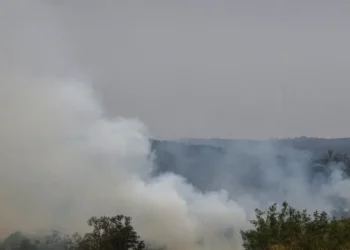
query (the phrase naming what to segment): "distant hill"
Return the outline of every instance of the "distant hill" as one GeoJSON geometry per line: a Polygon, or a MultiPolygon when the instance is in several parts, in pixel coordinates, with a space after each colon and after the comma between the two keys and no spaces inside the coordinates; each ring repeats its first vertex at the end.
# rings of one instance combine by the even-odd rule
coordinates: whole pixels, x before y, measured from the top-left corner
{"type": "Polygon", "coordinates": [[[257,170],[261,164],[261,159],[268,158],[281,167],[287,164],[291,161],[299,161],[304,164],[307,163],[311,166],[313,162],[327,163],[329,151],[336,156],[334,159],[350,156],[350,138],[329,139],[300,137],[291,139],[253,140],[206,139],[188,139],[176,141],[151,140],[152,149],[156,156],[156,162],[157,168],[154,175],[156,175],[162,172],[172,172],[183,176],[191,183],[200,189],[205,191],[209,191],[221,189],[230,189],[232,182],[229,177],[234,174],[237,170],[242,168],[247,169],[247,175],[250,181],[257,177],[256,184],[259,180],[257,174],[257,170]]]}
{"type": "Polygon", "coordinates": [[[294,148],[300,150],[306,150],[318,155],[328,151],[330,148],[334,151],[342,154],[346,153],[350,153],[350,138],[341,138],[329,139],[319,138],[301,137],[296,138],[277,139],[263,140],[246,140],[224,139],[186,139],[178,141],[172,141],[179,143],[184,143],[191,146],[197,145],[202,146],[214,146],[216,147],[225,148],[243,145],[255,145],[259,143],[277,143],[294,148]]]}

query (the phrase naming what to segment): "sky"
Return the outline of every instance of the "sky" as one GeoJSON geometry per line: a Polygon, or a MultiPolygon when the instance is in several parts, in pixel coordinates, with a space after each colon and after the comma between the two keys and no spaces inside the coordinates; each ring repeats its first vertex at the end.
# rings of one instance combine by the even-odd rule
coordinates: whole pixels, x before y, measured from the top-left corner
{"type": "MultiPolygon", "coordinates": [[[[83,0],[0,0],[0,196],[2,213],[0,213],[0,233],[37,228],[56,228],[82,232],[86,230],[86,219],[93,215],[123,214],[130,215],[137,230],[146,242],[157,241],[161,246],[165,244],[171,249],[233,249],[242,242],[226,236],[227,229],[245,229],[252,211],[268,202],[284,199],[310,210],[322,208],[331,211],[334,206],[328,199],[334,195],[348,200],[349,181],[343,180],[335,165],[329,184],[321,185],[315,194],[306,179],[304,165],[310,161],[306,154],[267,143],[235,147],[235,155],[222,155],[216,165],[215,174],[207,184],[223,183],[226,190],[211,193],[200,192],[181,176],[169,173],[153,177],[155,166],[150,150],[148,127],[152,136],[158,138],[210,137],[233,138],[263,138],[300,135],[329,137],[346,136],[349,119],[347,114],[349,53],[348,20],[349,7],[340,3],[327,6],[318,1],[318,5],[265,1],[257,2],[190,1],[162,2],[83,0]],[[259,187],[263,192],[258,194],[245,186],[241,179],[251,180],[248,156],[261,163],[259,187]],[[286,167],[280,168],[275,155],[286,155],[286,167]],[[140,119],[144,124],[132,119],[105,119],[114,116],[140,119]],[[225,171],[228,165],[237,167],[235,172],[231,174],[225,171]],[[96,101],[95,92],[102,106],[96,101]],[[224,232],[225,240],[219,235],[224,232]]],[[[182,168],[193,161],[180,152],[177,157],[182,168]]]]}
{"type": "Polygon", "coordinates": [[[307,136],[316,137],[349,137],[350,120],[348,105],[350,98],[350,1],[262,1],[258,0],[246,1],[201,0],[175,1],[124,1],[62,0],[53,1],[61,29],[61,37],[68,45],[67,53],[88,80],[92,82],[100,100],[105,107],[107,116],[122,116],[140,119],[146,124],[154,137],[163,139],[192,138],[248,138],[261,139],[265,138],[307,136]]]}

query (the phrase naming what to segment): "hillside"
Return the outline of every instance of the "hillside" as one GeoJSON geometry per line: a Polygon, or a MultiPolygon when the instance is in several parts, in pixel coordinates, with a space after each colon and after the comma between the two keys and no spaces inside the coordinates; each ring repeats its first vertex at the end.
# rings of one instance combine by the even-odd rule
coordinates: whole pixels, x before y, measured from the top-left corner
{"type": "Polygon", "coordinates": [[[198,188],[204,191],[209,191],[223,189],[230,190],[233,182],[238,180],[243,182],[247,180],[247,187],[256,186],[257,189],[265,184],[258,185],[262,177],[260,172],[265,172],[272,168],[277,169],[284,169],[291,165],[305,166],[305,175],[310,174],[309,172],[322,172],[327,164],[333,163],[342,162],[350,169],[348,154],[350,156],[350,138],[330,139],[314,138],[300,137],[302,138],[260,141],[246,140],[206,139],[190,139],[178,141],[168,141],[152,140],[152,149],[156,157],[155,161],[157,166],[155,175],[165,172],[172,172],[184,176],[187,180],[198,188]],[[236,177],[238,173],[241,178],[232,178],[234,174],[236,177]]]}
{"type": "MultiPolygon", "coordinates": [[[[154,178],[165,172],[178,174],[195,187],[204,192],[211,191],[226,190],[228,196],[245,208],[247,213],[255,210],[257,219],[256,224],[253,220],[251,229],[240,231],[243,242],[243,248],[247,250],[264,249],[319,249],[321,245],[328,249],[333,249],[336,245],[338,249],[349,249],[348,234],[350,229],[349,220],[339,218],[349,217],[347,193],[345,184],[349,184],[350,168],[348,151],[350,156],[350,139],[332,139],[299,138],[293,139],[261,141],[237,140],[222,140],[218,139],[206,140],[168,141],[152,140],[151,145],[155,158],[156,166],[153,173],[154,178]],[[266,211],[266,203],[277,202],[271,206],[266,211]],[[285,200],[296,206],[295,208],[288,206],[285,200]],[[275,204],[283,204],[282,209],[275,204]],[[306,215],[304,208],[311,213],[306,215]],[[319,212],[313,213],[315,207],[319,212]],[[329,216],[336,216],[332,220],[329,216]],[[285,215],[279,216],[287,211],[285,215]]],[[[77,250],[98,248],[87,248],[86,244],[91,244],[95,241],[101,241],[100,237],[89,233],[82,238],[63,235],[56,231],[52,231],[52,235],[44,234],[40,237],[26,234],[14,233],[0,243],[0,250],[10,249],[23,250],[45,250],[50,249],[63,250],[70,246],[77,250]]],[[[106,229],[108,244],[119,244],[124,240],[117,234],[111,236],[106,229]]],[[[98,223],[94,226],[108,225],[106,216],[99,219],[94,218],[98,223]],[[99,220],[104,221],[101,225],[99,220]]],[[[140,241],[137,249],[145,249],[144,242],[140,241]]],[[[133,229],[127,224],[127,229],[133,229]]],[[[111,249],[107,247],[97,249],[111,249]]]]}

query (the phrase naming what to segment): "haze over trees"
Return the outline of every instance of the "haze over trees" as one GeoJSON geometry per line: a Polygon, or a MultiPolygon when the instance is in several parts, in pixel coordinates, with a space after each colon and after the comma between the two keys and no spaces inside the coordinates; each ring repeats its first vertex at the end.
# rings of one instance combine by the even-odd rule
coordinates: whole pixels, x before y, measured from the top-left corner
{"type": "MultiPolygon", "coordinates": [[[[242,243],[242,249],[249,250],[313,250],[322,249],[327,250],[350,249],[350,219],[345,218],[349,215],[343,212],[343,208],[347,208],[347,204],[330,214],[322,210],[317,211],[299,210],[285,203],[275,203],[265,210],[256,209],[256,218],[251,221],[251,227],[240,232],[242,243]]],[[[19,232],[15,232],[1,241],[0,250],[122,250],[129,250],[158,249],[142,239],[132,225],[131,217],[120,215],[112,216],[92,217],[87,221],[92,231],[83,235],[76,234],[70,235],[63,235],[55,230],[49,235],[34,236],[19,232]]],[[[203,178],[207,179],[213,170],[209,168],[227,153],[227,143],[219,142],[215,145],[199,145],[174,142],[159,142],[154,141],[152,146],[159,156],[156,160],[159,172],[174,171],[186,177],[195,185],[204,190],[212,188],[203,186],[193,174],[193,168],[198,167],[200,163],[205,163],[201,172],[203,178]],[[179,169],[179,155],[186,155],[185,159],[181,159],[180,163],[186,160],[185,168],[179,169]]],[[[337,151],[328,149],[318,153],[319,145],[317,150],[312,151],[313,155],[307,165],[311,177],[320,174],[326,177],[332,172],[331,167],[335,164],[341,166],[342,173],[348,178],[350,171],[350,163],[348,154],[343,150],[337,151]]],[[[297,139],[288,142],[296,145],[313,145],[306,139],[297,139]]],[[[277,155],[277,160],[282,165],[285,160],[283,155],[277,155]]]]}
{"type": "MultiPolygon", "coordinates": [[[[285,202],[279,206],[276,204],[271,205],[265,212],[256,208],[256,218],[251,221],[252,228],[241,232],[243,242],[242,248],[246,250],[260,250],[264,249],[287,250],[335,250],[350,249],[350,220],[345,218],[337,220],[335,217],[330,217],[325,211],[314,211],[311,215],[305,210],[299,211],[285,202]]],[[[11,235],[3,241],[0,247],[1,250],[82,250],[135,250],[152,249],[152,246],[147,246],[134,229],[131,223],[131,218],[123,215],[118,215],[113,217],[93,217],[88,220],[88,224],[92,227],[92,231],[86,234],[82,237],[78,234],[61,237],[58,232],[53,232],[52,236],[48,237],[42,242],[37,239],[30,239],[17,232],[11,235]]]]}
{"type": "Polygon", "coordinates": [[[36,238],[25,237],[22,233],[18,232],[12,234],[7,238],[2,241],[0,248],[2,250],[65,250],[69,249],[74,250],[141,250],[146,248],[145,242],[141,240],[131,224],[131,218],[123,215],[119,215],[111,217],[104,216],[100,217],[91,217],[87,222],[90,227],[92,227],[92,231],[81,236],[77,233],[70,236],[66,235],[62,236],[59,232],[53,230],[52,235],[36,238]]]}
{"type": "Polygon", "coordinates": [[[305,173],[312,179],[315,175],[328,177],[331,172],[330,166],[337,165],[342,168],[344,173],[350,176],[350,138],[336,139],[328,139],[299,137],[301,138],[262,141],[246,140],[206,139],[193,139],[181,141],[165,141],[153,140],[151,144],[153,149],[157,156],[155,160],[157,167],[154,173],[156,175],[166,172],[171,172],[185,177],[189,182],[202,191],[217,191],[222,189],[231,190],[232,175],[237,175],[242,167],[246,169],[246,178],[240,178],[234,181],[242,181],[241,185],[248,189],[253,189],[261,192],[263,184],[259,185],[262,180],[260,171],[269,166],[270,162],[266,164],[261,160],[266,156],[260,151],[273,147],[273,149],[266,153],[268,158],[275,163],[277,169],[281,170],[285,169],[288,164],[300,164],[305,169],[305,173]],[[248,183],[243,183],[245,179],[249,179],[248,183]],[[303,158],[298,161],[297,157],[303,158]],[[293,150],[296,152],[285,152],[293,150]]]}

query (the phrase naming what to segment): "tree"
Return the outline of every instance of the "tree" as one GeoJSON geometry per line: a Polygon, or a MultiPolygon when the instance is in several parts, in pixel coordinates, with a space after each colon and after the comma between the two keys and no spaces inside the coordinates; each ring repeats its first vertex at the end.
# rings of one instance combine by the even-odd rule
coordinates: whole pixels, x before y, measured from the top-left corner
{"type": "Polygon", "coordinates": [[[277,204],[272,205],[266,212],[256,209],[256,219],[251,221],[254,228],[246,231],[241,230],[241,234],[243,241],[243,246],[245,250],[270,249],[307,250],[330,249],[350,249],[350,220],[346,219],[336,220],[334,217],[330,218],[326,212],[315,211],[313,215],[309,215],[306,210],[299,211],[284,202],[281,209],[277,211],[277,204]]]}
{"type": "Polygon", "coordinates": [[[99,218],[95,217],[91,217],[88,221],[89,226],[93,227],[93,231],[91,233],[87,233],[84,237],[81,237],[77,234],[74,235],[71,247],[76,250],[139,250],[145,249],[145,243],[140,238],[136,232],[131,224],[131,218],[126,216],[120,215],[116,215],[118,216],[110,217],[104,216],[99,218]]]}

